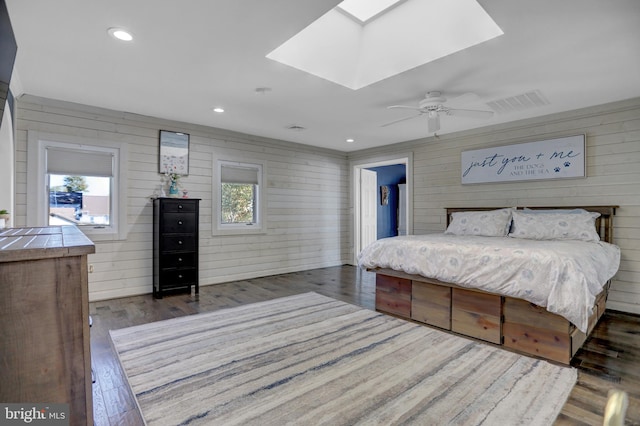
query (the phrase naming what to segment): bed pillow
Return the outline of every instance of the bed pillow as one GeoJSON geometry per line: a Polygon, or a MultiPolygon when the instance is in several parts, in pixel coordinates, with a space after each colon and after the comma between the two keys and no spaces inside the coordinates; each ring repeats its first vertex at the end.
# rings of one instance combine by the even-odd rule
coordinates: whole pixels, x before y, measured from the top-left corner
{"type": "Polygon", "coordinates": [[[509,230],[513,208],[507,208],[498,210],[484,211],[453,212],[451,221],[444,234],[461,235],[492,236],[506,236],[509,230]]]}
{"type": "Polygon", "coordinates": [[[535,214],[514,211],[512,215],[513,219],[510,237],[541,240],[568,240],[599,241],[600,239],[595,227],[595,219],[600,216],[600,213],[557,213],[535,214]]]}
{"type": "Polygon", "coordinates": [[[572,214],[576,214],[589,213],[587,210],[578,208],[574,209],[531,209],[526,207],[519,212],[530,214],[554,214],[559,213],[572,214]]]}

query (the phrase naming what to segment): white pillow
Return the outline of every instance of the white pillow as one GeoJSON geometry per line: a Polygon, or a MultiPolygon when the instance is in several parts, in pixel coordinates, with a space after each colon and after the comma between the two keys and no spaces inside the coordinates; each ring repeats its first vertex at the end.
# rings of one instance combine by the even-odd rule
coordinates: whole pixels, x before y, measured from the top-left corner
{"type": "Polygon", "coordinates": [[[531,214],[550,214],[557,213],[576,214],[589,213],[587,210],[578,208],[574,209],[531,209],[525,207],[524,209],[519,211],[524,213],[531,214]]]}
{"type": "Polygon", "coordinates": [[[595,227],[595,219],[600,216],[600,213],[555,213],[537,214],[525,213],[514,211],[512,215],[513,221],[510,237],[543,240],[568,240],[599,241],[600,239],[595,227]]]}
{"type": "Polygon", "coordinates": [[[506,236],[509,230],[511,221],[512,208],[506,208],[504,209],[485,211],[480,211],[458,212],[452,213],[452,218],[451,222],[447,228],[444,234],[461,235],[494,236],[506,236]]]}

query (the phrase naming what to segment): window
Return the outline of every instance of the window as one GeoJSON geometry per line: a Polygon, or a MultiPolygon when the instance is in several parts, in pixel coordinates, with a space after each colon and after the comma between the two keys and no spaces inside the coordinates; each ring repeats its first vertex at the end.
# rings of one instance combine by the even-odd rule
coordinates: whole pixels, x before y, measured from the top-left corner
{"type": "Polygon", "coordinates": [[[73,176],[57,174],[48,174],[49,200],[48,225],[65,225],[72,224],[80,226],[111,225],[112,218],[111,187],[111,177],[83,176],[73,176]]]}
{"type": "Polygon", "coordinates": [[[71,143],[75,138],[62,136],[53,138],[45,138],[37,134],[32,136],[30,131],[28,193],[27,197],[28,209],[27,223],[31,226],[64,225],[76,225],[94,240],[115,239],[125,239],[126,221],[126,206],[119,202],[120,198],[125,192],[125,176],[119,171],[126,167],[126,152],[123,145],[106,142],[78,143],[71,143]]]}
{"type": "Polygon", "coordinates": [[[263,228],[262,206],[264,205],[262,186],[263,165],[259,164],[246,163],[218,160],[218,180],[214,186],[215,191],[214,198],[217,202],[217,224],[214,228],[214,233],[250,233],[261,232],[263,228]]]}
{"type": "Polygon", "coordinates": [[[111,225],[113,213],[112,195],[113,165],[116,154],[113,150],[102,148],[83,148],[55,146],[46,146],[46,161],[48,196],[48,225],[67,225],[88,226],[98,228],[103,228],[111,225]]]}

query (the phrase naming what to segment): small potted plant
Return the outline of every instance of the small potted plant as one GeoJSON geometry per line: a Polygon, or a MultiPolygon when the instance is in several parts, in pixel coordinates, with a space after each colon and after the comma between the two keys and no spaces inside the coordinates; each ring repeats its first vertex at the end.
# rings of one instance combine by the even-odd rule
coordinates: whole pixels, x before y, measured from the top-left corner
{"type": "Polygon", "coordinates": [[[0,209],[0,222],[4,223],[2,224],[4,225],[0,224],[0,229],[9,226],[10,216],[8,211],[4,209],[0,209]]]}

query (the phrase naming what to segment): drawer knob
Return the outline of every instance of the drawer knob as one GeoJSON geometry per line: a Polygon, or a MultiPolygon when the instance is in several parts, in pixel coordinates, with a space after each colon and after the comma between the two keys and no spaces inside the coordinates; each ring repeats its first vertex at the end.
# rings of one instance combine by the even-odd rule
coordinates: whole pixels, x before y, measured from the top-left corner
{"type": "Polygon", "coordinates": [[[183,207],[183,206],[179,204],[178,207],[178,209],[182,209],[183,207]]]}
{"type": "Polygon", "coordinates": [[[181,275],[178,275],[178,278],[181,279],[183,278],[183,275],[179,274],[181,275]]]}
{"type": "Polygon", "coordinates": [[[178,262],[182,262],[184,260],[182,258],[178,258],[178,262]]]}
{"type": "Polygon", "coordinates": [[[182,225],[183,223],[180,219],[178,222],[178,225],[182,225]]]}
{"type": "Polygon", "coordinates": [[[178,242],[179,245],[182,245],[183,243],[180,239],[178,242]]]}

